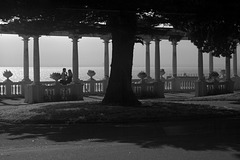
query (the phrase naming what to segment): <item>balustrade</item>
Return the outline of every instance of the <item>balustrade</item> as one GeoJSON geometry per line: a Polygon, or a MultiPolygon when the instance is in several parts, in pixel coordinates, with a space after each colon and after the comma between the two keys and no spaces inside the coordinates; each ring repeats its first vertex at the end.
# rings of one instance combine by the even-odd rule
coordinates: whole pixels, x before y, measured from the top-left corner
{"type": "Polygon", "coordinates": [[[22,89],[22,82],[14,82],[9,81],[5,82],[1,82],[0,85],[0,96],[5,97],[21,97],[23,96],[22,89]]]}
{"type": "Polygon", "coordinates": [[[83,81],[83,95],[101,95],[105,93],[107,85],[107,81],[109,80],[91,80],[87,81],[83,81]]]}
{"type": "Polygon", "coordinates": [[[212,82],[206,82],[207,90],[207,95],[211,95],[224,94],[228,93],[227,87],[227,83],[229,83],[225,81],[223,82],[216,81],[212,82]]]}
{"type": "MultiPolygon", "coordinates": [[[[132,88],[134,93],[140,98],[146,98],[157,97],[156,94],[158,92],[187,92],[195,90],[195,83],[198,77],[192,76],[185,76],[187,75],[175,78],[163,79],[162,80],[164,84],[164,88],[160,91],[156,91],[160,89],[159,88],[154,80],[149,81],[145,78],[143,82],[138,79],[132,79],[132,88]],[[178,84],[177,89],[178,90],[174,90],[173,86],[175,85],[174,83],[178,84]]],[[[56,101],[71,100],[75,98],[70,96],[73,92],[72,84],[65,85],[57,84],[53,81],[44,81],[40,83],[43,90],[44,101],[56,101]]],[[[0,97],[24,97],[24,87],[27,83],[21,82],[3,81],[5,82],[0,82],[0,97]]],[[[107,87],[108,79],[101,80],[97,80],[91,79],[93,80],[82,81],[81,86],[82,84],[82,94],[87,96],[90,95],[104,95],[107,87]]],[[[207,95],[222,94],[228,93],[228,82],[224,81],[215,81],[213,82],[206,82],[207,95]]]]}
{"type": "Polygon", "coordinates": [[[142,81],[144,82],[134,82],[132,83],[132,87],[133,91],[137,97],[142,98],[148,98],[157,97],[156,90],[155,91],[156,85],[157,82],[149,82],[149,83],[142,81]]]}
{"type": "Polygon", "coordinates": [[[44,101],[57,101],[72,100],[75,98],[71,96],[71,86],[72,86],[71,84],[69,85],[53,84],[55,85],[41,85],[43,86],[44,96],[44,101]]]}
{"type": "Polygon", "coordinates": [[[181,77],[165,79],[165,92],[185,92],[194,91],[195,89],[195,82],[197,79],[197,77],[196,77],[185,76],[181,77]],[[175,88],[172,87],[175,85],[175,88]]]}

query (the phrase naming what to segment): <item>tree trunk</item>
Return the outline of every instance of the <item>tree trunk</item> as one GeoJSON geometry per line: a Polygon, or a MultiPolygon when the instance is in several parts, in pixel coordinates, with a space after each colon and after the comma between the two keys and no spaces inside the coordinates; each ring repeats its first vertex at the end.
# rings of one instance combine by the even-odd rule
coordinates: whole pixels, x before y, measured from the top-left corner
{"type": "Polygon", "coordinates": [[[140,103],[133,92],[131,85],[132,76],[133,54],[134,45],[136,29],[136,17],[135,13],[129,12],[120,12],[113,15],[110,19],[110,24],[112,36],[112,61],[111,68],[110,77],[108,85],[105,96],[102,102],[103,104],[124,105],[139,105],[140,103]]]}

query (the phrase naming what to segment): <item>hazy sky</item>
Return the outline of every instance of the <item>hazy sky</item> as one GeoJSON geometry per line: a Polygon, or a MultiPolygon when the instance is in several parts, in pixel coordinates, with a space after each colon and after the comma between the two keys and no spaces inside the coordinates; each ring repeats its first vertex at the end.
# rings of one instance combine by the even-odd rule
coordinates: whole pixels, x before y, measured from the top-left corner
{"type": "MultiPolygon", "coordinates": [[[[46,36],[42,36],[39,40],[40,50],[40,66],[55,66],[68,67],[72,66],[72,41],[67,37],[46,36]]],[[[6,35],[2,34],[0,37],[0,67],[11,66],[23,66],[23,43],[22,38],[17,35],[6,35]]],[[[89,38],[85,37],[80,39],[78,44],[79,52],[79,66],[103,66],[104,45],[102,40],[99,38],[89,38]]],[[[183,40],[178,43],[177,48],[177,57],[178,66],[187,67],[197,67],[197,48],[189,41],[183,40]]],[[[161,67],[171,66],[172,62],[172,46],[170,42],[166,40],[160,41],[161,67]]],[[[134,66],[145,66],[145,45],[139,44],[135,44],[134,55],[134,66]]],[[[224,62],[225,58],[214,58],[214,66],[224,68],[225,64],[224,62]]],[[[29,58],[30,66],[32,66],[33,41],[31,37],[29,44],[29,58]]],[[[152,41],[150,46],[151,58],[151,66],[154,66],[154,42],[152,41]]],[[[208,66],[208,54],[204,54],[204,66],[208,66]]],[[[111,42],[109,45],[110,59],[111,63],[111,42]]],[[[238,57],[238,62],[240,62],[240,53],[238,57]]],[[[240,64],[238,64],[239,69],[240,64]]],[[[238,51],[239,53],[239,46],[238,51]]]]}

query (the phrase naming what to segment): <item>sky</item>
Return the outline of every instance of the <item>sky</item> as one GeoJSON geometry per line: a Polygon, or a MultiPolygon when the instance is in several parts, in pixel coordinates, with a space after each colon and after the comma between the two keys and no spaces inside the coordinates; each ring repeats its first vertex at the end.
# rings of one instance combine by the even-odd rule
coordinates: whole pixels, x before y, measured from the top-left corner
{"type": "MultiPolygon", "coordinates": [[[[67,37],[53,36],[41,36],[39,40],[40,52],[40,63],[41,67],[72,67],[72,40],[67,37]]],[[[23,66],[23,43],[22,38],[17,35],[0,34],[0,39],[0,67],[12,67],[14,66],[19,67],[23,66]]],[[[102,39],[97,38],[84,37],[78,41],[79,63],[79,67],[84,66],[85,67],[89,66],[94,67],[104,66],[104,44],[102,39]]],[[[197,67],[197,48],[189,40],[183,40],[178,42],[177,49],[177,63],[179,67],[197,67]]],[[[166,40],[162,40],[160,43],[160,51],[161,67],[172,66],[172,46],[170,41],[166,40]]],[[[139,44],[135,44],[134,51],[134,58],[133,65],[136,67],[145,67],[145,45],[139,44]]],[[[29,60],[30,66],[32,66],[33,58],[33,41],[30,37],[29,46],[29,60]]],[[[224,68],[225,64],[225,59],[216,57],[214,60],[214,66],[224,68]]],[[[154,67],[154,42],[152,41],[150,46],[151,66],[154,67]]],[[[204,53],[204,67],[208,66],[208,54],[204,53]]],[[[111,61],[111,55],[112,47],[110,42],[109,47],[110,63],[111,61]]],[[[240,61],[240,53],[238,57],[238,62],[240,61]]],[[[238,54],[240,51],[239,46],[238,48],[238,54]]],[[[238,63],[238,67],[239,69],[240,63],[238,63]]]]}

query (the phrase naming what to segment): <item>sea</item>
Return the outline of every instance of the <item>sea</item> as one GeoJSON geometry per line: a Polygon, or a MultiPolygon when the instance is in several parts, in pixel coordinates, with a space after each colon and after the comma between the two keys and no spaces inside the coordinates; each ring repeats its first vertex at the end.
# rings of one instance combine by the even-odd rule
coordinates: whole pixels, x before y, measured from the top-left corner
{"type": "MultiPolygon", "coordinates": [[[[86,80],[90,78],[87,74],[88,70],[94,70],[96,74],[93,78],[97,80],[100,80],[104,78],[104,68],[102,67],[79,67],[79,78],[82,80],[86,80]]],[[[14,82],[22,81],[23,77],[23,67],[0,67],[0,82],[2,82],[6,79],[3,75],[4,70],[10,70],[13,74],[13,76],[9,78],[14,82]]],[[[50,74],[54,72],[58,72],[61,73],[63,67],[41,67],[40,70],[40,81],[54,81],[50,78],[50,74]]],[[[178,70],[178,75],[182,75],[185,73],[189,76],[197,76],[197,67],[178,67],[177,72],[178,70]]],[[[132,78],[134,79],[138,79],[137,74],[142,71],[145,71],[145,67],[133,67],[132,74],[132,78]]],[[[165,70],[165,74],[164,77],[171,76],[172,71],[172,67],[166,66],[160,68],[165,70]]],[[[29,67],[29,77],[32,81],[33,79],[33,67],[29,67]]],[[[150,76],[154,78],[155,71],[154,67],[150,67],[150,76]]],[[[208,67],[204,67],[204,74],[207,75],[209,74],[208,69],[208,67]]],[[[225,68],[217,67],[216,66],[215,71],[220,72],[220,70],[225,68]]],[[[72,68],[70,67],[65,67],[67,70],[72,68]]]]}

